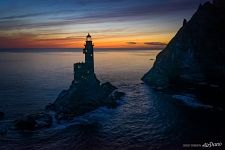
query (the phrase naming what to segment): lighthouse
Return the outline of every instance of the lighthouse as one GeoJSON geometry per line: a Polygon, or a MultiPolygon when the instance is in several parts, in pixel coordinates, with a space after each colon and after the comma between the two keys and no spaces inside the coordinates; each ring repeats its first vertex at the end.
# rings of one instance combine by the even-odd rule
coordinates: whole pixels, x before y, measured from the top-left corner
{"type": "Polygon", "coordinates": [[[88,35],[86,37],[86,43],[83,45],[85,46],[83,50],[83,54],[85,55],[85,62],[75,63],[74,66],[74,82],[78,83],[84,81],[89,81],[89,80],[94,78],[95,77],[94,70],[94,56],[93,45],[91,36],[88,32],[88,35]]]}
{"type": "Polygon", "coordinates": [[[93,46],[95,45],[93,45],[91,36],[88,32],[88,35],[86,37],[86,42],[84,46],[86,47],[83,49],[83,53],[85,54],[85,63],[88,70],[89,72],[90,70],[90,74],[94,73],[94,59],[93,46]]]}

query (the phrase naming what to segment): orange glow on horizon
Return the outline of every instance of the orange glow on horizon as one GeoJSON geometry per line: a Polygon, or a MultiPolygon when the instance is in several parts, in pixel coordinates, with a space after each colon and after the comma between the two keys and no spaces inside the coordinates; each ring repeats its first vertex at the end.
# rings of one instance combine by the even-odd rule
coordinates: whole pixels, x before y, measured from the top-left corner
{"type": "MultiPolygon", "coordinates": [[[[85,41],[85,36],[84,34],[83,38],[80,36],[67,37],[63,35],[61,35],[61,36],[53,38],[54,37],[49,37],[47,36],[43,38],[41,37],[29,37],[24,36],[8,37],[0,37],[0,48],[83,48],[85,41]]],[[[168,43],[171,38],[172,38],[173,34],[169,33],[170,34],[163,34],[148,36],[150,35],[127,35],[129,36],[111,35],[106,36],[96,35],[92,34],[93,43],[95,48],[147,48],[157,48],[161,49],[161,47],[165,47],[165,45],[161,45],[147,44],[145,43],[152,42],[168,43]]]]}

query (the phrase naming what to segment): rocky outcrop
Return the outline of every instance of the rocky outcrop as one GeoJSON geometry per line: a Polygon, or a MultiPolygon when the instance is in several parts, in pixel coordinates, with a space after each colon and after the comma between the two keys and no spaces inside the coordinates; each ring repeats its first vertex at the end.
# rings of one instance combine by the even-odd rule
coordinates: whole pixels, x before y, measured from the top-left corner
{"type": "Polygon", "coordinates": [[[108,82],[102,84],[101,85],[99,80],[97,79],[95,75],[94,76],[85,80],[80,81],[82,82],[77,82],[73,81],[72,84],[68,90],[65,90],[60,93],[58,97],[54,103],[47,106],[46,109],[51,110],[57,112],[56,117],[58,120],[71,118],[75,116],[81,115],[88,112],[93,110],[101,106],[113,107],[117,105],[116,99],[117,101],[122,95],[123,97],[124,93],[116,91],[117,88],[110,83],[108,82]]]}
{"type": "Polygon", "coordinates": [[[35,130],[45,128],[47,128],[51,126],[53,122],[53,118],[48,111],[55,111],[55,117],[56,121],[67,120],[73,119],[74,117],[91,111],[101,106],[113,107],[117,106],[117,100],[122,97],[125,93],[116,91],[117,88],[108,82],[101,84],[97,78],[94,76],[85,80],[80,81],[82,82],[77,82],[73,81],[72,84],[68,90],[63,90],[53,104],[46,105],[46,112],[37,113],[33,114],[27,115],[19,119],[14,121],[14,125],[15,129],[22,130],[35,130]]]}
{"type": "Polygon", "coordinates": [[[38,129],[47,128],[51,126],[53,121],[52,116],[47,113],[43,113],[44,112],[40,113],[32,114],[22,117],[22,118],[15,121],[14,125],[16,129],[23,130],[34,130],[38,129]]]}
{"type": "Polygon", "coordinates": [[[185,89],[190,88],[194,88],[198,89],[199,93],[207,93],[209,90],[214,96],[217,95],[224,96],[223,92],[225,85],[225,60],[224,62],[225,54],[225,0],[215,0],[213,3],[207,2],[203,5],[200,5],[197,11],[189,21],[184,20],[183,25],[176,35],[169,43],[163,51],[159,53],[153,67],[146,73],[142,79],[144,82],[158,89],[162,89],[174,87],[183,88],[185,89]]]}
{"type": "Polygon", "coordinates": [[[94,72],[94,52],[92,40],[89,32],[86,38],[86,43],[83,52],[85,56],[85,62],[79,63],[74,63],[74,79],[69,89],[67,90],[63,90],[53,104],[46,106],[47,110],[51,110],[57,113],[56,117],[58,120],[63,119],[69,119],[74,116],[81,115],[88,112],[93,110],[101,106],[105,106],[112,107],[116,106],[117,104],[116,100],[125,94],[124,93],[115,91],[117,88],[108,82],[101,84],[97,78],[94,72]]]}

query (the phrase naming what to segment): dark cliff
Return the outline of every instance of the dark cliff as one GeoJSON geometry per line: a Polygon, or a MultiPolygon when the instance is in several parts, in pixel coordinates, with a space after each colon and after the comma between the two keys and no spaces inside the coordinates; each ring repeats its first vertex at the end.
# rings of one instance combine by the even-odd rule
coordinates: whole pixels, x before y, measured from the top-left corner
{"type": "Polygon", "coordinates": [[[170,88],[174,87],[179,88],[195,88],[203,93],[208,91],[207,90],[215,91],[219,92],[220,96],[224,96],[223,93],[225,85],[225,0],[216,0],[212,2],[214,3],[207,2],[199,7],[196,13],[192,17],[189,21],[184,20],[183,25],[181,28],[163,51],[159,53],[153,67],[150,71],[145,74],[142,80],[153,87],[160,89],[170,88]]]}

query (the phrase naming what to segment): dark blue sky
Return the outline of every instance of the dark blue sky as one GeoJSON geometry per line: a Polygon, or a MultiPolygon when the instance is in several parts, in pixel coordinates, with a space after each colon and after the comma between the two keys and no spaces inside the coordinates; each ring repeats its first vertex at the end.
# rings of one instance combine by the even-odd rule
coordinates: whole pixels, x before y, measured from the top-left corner
{"type": "Polygon", "coordinates": [[[17,47],[81,47],[81,42],[83,41],[83,37],[88,31],[92,34],[99,47],[136,47],[151,46],[147,43],[161,42],[163,44],[169,41],[182,24],[183,17],[189,19],[196,10],[199,4],[204,2],[207,0],[100,0],[20,0],[0,0],[0,36],[1,42],[0,47],[10,47],[10,43],[14,42],[18,44],[17,47]]]}

